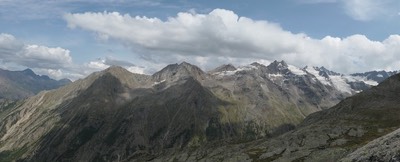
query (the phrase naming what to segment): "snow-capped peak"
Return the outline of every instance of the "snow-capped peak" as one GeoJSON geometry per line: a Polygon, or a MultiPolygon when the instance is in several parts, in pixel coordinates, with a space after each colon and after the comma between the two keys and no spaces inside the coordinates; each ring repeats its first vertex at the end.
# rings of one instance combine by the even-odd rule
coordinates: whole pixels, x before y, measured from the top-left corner
{"type": "Polygon", "coordinates": [[[363,73],[359,73],[347,75],[338,73],[330,70],[322,66],[320,67],[307,66],[303,68],[299,68],[293,65],[288,64],[283,61],[275,61],[266,66],[266,65],[255,62],[249,65],[241,66],[236,68],[232,65],[224,65],[220,67],[216,70],[212,72],[210,70],[209,74],[216,75],[220,77],[230,76],[237,75],[245,75],[251,71],[256,72],[250,74],[257,75],[261,78],[266,78],[278,85],[285,86],[286,83],[290,84],[292,80],[297,80],[301,78],[306,80],[311,78],[311,84],[321,84],[327,87],[333,88],[340,92],[345,93],[352,94],[360,92],[369,88],[369,87],[378,85],[382,81],[392,75],[396,74],[398,72],[375,71],[363,73]]]}
{"type": "Polygon", "coordinates": [[[247,65],[245,66],[239,66],[239,67],[234,69],[232,68],[228,70],[213,72],[210,74],[215,75],[227,76],[236,74],[238,72],[243,71],[247,71],[255,69],[257,69],[259,68],[253,65],[247,65]]]}

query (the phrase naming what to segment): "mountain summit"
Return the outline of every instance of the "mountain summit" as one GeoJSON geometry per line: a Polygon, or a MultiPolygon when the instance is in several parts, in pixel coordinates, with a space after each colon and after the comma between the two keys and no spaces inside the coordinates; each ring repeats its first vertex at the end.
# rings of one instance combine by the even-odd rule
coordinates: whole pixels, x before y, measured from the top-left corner
{"type": "Polygon", "coordinates": [[[30,76],[35,76],[33,77],[38,76],[30,69],[28,68],[22,71],[22,73],[23,73],[30,76]]]}
{"type": "Polygon", "coordinates": [[[233,71],[237,70],[238,69],[231,64],[224,64],[226,65],[222,65],[208,72],[211,73],[216,73],[220,72],[233,71]]]}
{"type": "Polygon", "coordinates": [[[179,64],[171,64],[167,66],[160,71],[152,75],[153,79],[158,82],[167,80],[168,81],[175,81],[181,78],[188,77],[192,77],[199,81],[205,80],[206,76],[206,73],[196,66],[193,65],[186,62],[183,62],[179,64]]]}

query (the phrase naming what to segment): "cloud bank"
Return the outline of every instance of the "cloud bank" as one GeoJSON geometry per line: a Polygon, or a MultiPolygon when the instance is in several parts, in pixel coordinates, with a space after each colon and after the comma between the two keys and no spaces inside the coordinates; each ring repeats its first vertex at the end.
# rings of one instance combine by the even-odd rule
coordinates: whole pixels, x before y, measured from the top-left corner
{"type": "Polygon", "coordinates": [[[369,70],[381,69],[390,70],[400,69],[398,59],[399,55],[396,51],[400,51],[400,35],[392,35],[382,41],[373,41],[362,35],[354,35],[343,38],[328,36],[321,39],[311,38],[303,33],[293,33],[284,29],[275,23],[262,20],[255,20],[245,17],[240,17],[232,11],[221,9],[216,9],[207,14],[203,14],[184,12],[179,13],[174,17],[170,17],[166,20],[137,16],[115,12],[104,12],[96,13],[90,12],[65,14],[64,18],[72,29],[79,28],[96,33],[102,40],[117,41],[139,53],[145,58],[154,58],[158,61],[189,58],[195,63],[206,67],[229,60],[240,62],[240,60],[285,60],[292,64],[299,66],[311,65],[316,66],[324,66],[336,71],[343,73],[363,72],[369,70]]]}
{"type": "Polygon", "coordinates": [[[97,60],[88,62],[89,63],[85,63],[84,66],[87,71],[84,73],[90,73],[94,71],[98,71],[103,70],[111,66],[120,66],[124,67],[129,71],[133,73],[142,74],[146,73],[145,72],[145,68],[143,67],[138,66],[132,63],[127,61],[121,60],[111,57],[107,57],[103,58],[98,58],[97,60]]]}
{"type": "Polygon", "coordinates": [[[18,40],[13,36],[8,34],[0,33],[0,60],[4,63],[15,63],[23,66],[35,68],[51,68],[55,69],[64,68],[70,66],[72,62],[72,59],[70,55],[70,51],[59,47],[52,48],[44,46],[24,44],[24,43],[18,40]]]}

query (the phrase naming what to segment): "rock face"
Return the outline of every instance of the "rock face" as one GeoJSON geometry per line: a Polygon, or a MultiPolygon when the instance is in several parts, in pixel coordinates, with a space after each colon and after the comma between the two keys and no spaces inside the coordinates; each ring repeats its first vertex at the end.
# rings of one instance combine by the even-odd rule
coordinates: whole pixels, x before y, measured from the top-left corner
{"type": "MultiPolygon", "coordinates": [[[[338,148],[338,158],[345,154],[340,148],[344,145],[359,146],[366,141],[348,142],[355,138],[367,136],[369,140],[387,132],[396,125],[384,127],[378,123],[370,129],[380,128],[379,133],[370,135],[371,130],[365,126],[356,122],[348,125],[343,123],[357,119],[374,122],[381,121],[382,116],[367,116],[378,113],[373,109],[362,109],[362,105],[377,106],[371,103],[362,104],[367,100],[371,101],[367,94],[377,91],[376,97],[385,94],[380,90],[385,84],[390,92],[397,93],[390,83],[384,83],[344,101],[332,109],[327,109],[346,97],[354,94],[355,90],[345,91],[337,87],[343,83],[333,79],[343,76],[321,68],[312,70],[300,69],[282,62],[275,61],[268,66],[256,63],[238,68],[228,65],[209,72],[205,72],[193,65],[187,63],[173,64],[152,75],[133,74],[122,68],[114,66],[55,90],[45,91],[27,99],[15,102],[1,102],[0,107],[0,161],[20,160],[25,161],[189,161],[205,160],[218,161],[225,160],[230,161],[267,160],[313,159],[306,155],[325,153],[326,147],[338,148]],[[309,117],[295,130],[278,137],[275,136],[294,129],[305,117],[314,112],[318,112],[309,117]],[[260,139],[246,144],[234,144],[256,139],[260,139]],[[345,119],[347,113],[356,114],[345,119]],[[329,135],[324,133],[334,130],[329,135]],[[365,114],[359,112],[365,110],[365,114]]],[[[387,122],[395,122],[396,112],[387,122]]],[[[381,96],[382,102],[387,103],[386,96],[381,96]]]]}
{"type": "Polygon", "coordinates": [[[384,136],[374,140],[368,143],[364,146],[349,154],[344,158],[340,161],[362,162],[363,161],[400,161],[400,129],[397,129],[397,130],[384,136]]]}
{"type": "Polygon", "coordinates": [[[71,81],[67,79],[63,79],[58,81],[51,79],[47,76],[41,75],[43,76],[36,75],[32,70],[28,69],[21,71],[12,71],[4,70],[0,69],[0,99],[9,99],[13,100],[25,98],[34,95],[43,90],[48,90],[57,88],[70,83],[71,81]]]}

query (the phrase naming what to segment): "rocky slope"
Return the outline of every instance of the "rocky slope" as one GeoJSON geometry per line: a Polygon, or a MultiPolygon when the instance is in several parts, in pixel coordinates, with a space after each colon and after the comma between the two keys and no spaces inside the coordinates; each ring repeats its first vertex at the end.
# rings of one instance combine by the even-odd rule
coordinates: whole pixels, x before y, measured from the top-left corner
{"type": "Polygon", "coordinates": [[[13,100],[25,98],[34,95],[43,90],[48,90],[57,88],[67,84],[71,82],[71,81],[67,79],[63,79],[58,81],[50,78],[44,75],[40,76],[35,74],[32,70],[28,69],[21,71],[12,71],[4,70],[0,69],[0,99],[11,99],[13,100]]]}
{"type": "MultiPolygon", "coordinates": [[[[287,154],[292,158],[301,158],[312,150],[327,143],[326,134],[318,135],[319,131],[335,130],[334,123],[341,123],[340,118],[329,116],[331,109],[311,115],[298,129],[280,137],[265,141],[266,137],[273,137],[293,129],[297,125],[309,114],[326,109],[347,96],[354,94],[356,90],[344,91],[337,86],[339,82],[333,79],[344,76],[320,68],[313,71],[294,67],[283,62],[276,61],[267,66],[256,63],[243,67],[235,68],[229,64],[207,73],[189,63],[173,64],[152,75],[133,74],[122,68],[114,66],[55,90],[45,91],[27,99],[16,102],[5,102],[0,105],[0,161],[18,160],[27,161],[131,161],[158,160],[162,161],[209,160],[215,161],[226,160],[231,157],[239,161],[246,160],[255,160],[287,158],[285,150],[291,149],[300,154],[287,154]],[[255,139],[262,139],[254,143],[232,145],[232,143],[241,143],[255,139]],[[238,154],[234,156],[226,153],[226,149],[238,154]],[[317,132],[315,136],[307,136],[311,132],[317,132]],[[307,138],[310,142],[301,144],[307,138]],[[309,152],[300,150],[307,147],[309,152]],[[321,129],[311,129],[315,126],[321,129]],[[292,146],[296,142],[299,146],[292,146]]],[[[338,129],[338,138],[336,143],[342,144],[347,132],[353,125],[338,129]]],[[[358,136],[367,130],[357,124],[349,137],[358,136]]],[[[391,130],[391,127],[384,127],[374,138],[391,130]]],[[[355,95],[362,96],[377,88],[355,95]]],[[[347,99],[340,104],[345,105],[352,99],[347,99]]],[[[361,120],[370,117],[360,115],[361,120]]],[[[359,142],[353,146],[360,146],[359,142]]]]}
{"type": "Polygon", "coordinates": [[[154,160],[156,161],[188,161],[192,160],[199,161],[346,161],[399,161],[399,149],[397,145],[399,141],[400,115],[398,95],[400,95],[400,73],[384,81],[377,86],[344,100],[334,107],[311,114],[294,130],[274,138],[257,140],[256,141],[242,144],[233,144],[217,147],[211,149],[206,147],[177,153],[172,151],[154,160]]]}
{"type": "Polygon", "coordinates": [[[400,129],[397,129],[397,130],[382,137],[376,139],[359,148],[355,151],[349,154],[344,158],[340,161],[351,161],[355,162],[370,161],[400,161],[400,129]]]}

